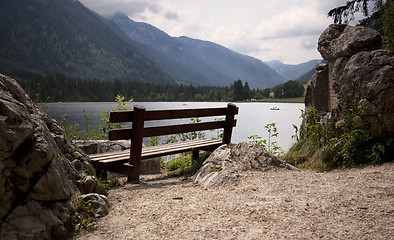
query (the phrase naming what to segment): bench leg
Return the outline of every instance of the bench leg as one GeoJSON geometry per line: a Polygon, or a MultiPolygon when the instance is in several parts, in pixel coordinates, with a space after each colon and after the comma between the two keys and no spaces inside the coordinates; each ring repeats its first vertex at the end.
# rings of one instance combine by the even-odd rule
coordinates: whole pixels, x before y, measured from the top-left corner
{"type": "Polygon", "coordinates": [[[139,180],[140,172],[138,168],[134,167],[132,168],[128,171],[127,177],[128,175],[127,180],[127,182],[130,183],[140,183],[140,178],[139,180]]]}
{"type": "Polygon", "coordinates": [[[194,167],[198,164],[199,154],[199,150],[193,150],[192,153],[192,167],[194,167]]]}

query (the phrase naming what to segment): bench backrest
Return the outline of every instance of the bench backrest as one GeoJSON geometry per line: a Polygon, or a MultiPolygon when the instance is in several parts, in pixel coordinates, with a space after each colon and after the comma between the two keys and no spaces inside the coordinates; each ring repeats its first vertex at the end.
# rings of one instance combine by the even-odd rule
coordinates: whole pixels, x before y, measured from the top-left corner
{"type": "Polygon", "coordinates": [[[143,106],[135,105],[133,111],[111,112],[110,115],[110,122],[114,123],[125,122],[132,122],[132,128],[116,129],[110,130],[108,139],[113,140],[135,139],[137,138],[142,140],[143,137],[149,137],[174,134],[223,128],[224,130],[222,139],[222,143],[229,144],[231,141],[232,128],[236,126],[235,114],[238,114],[238,108],[235,104],[229,103],[227,107],[221,108],[184,109],[164,110],[148,110],[147,112],[143,106]],[[191,118],[210,117],[212,116],[224,116],[226,120],[215,121],[199,122],[193,123],[172,125],[148,127],[144,127],[144,121],[163,120],[186,118],[191,118]]]}

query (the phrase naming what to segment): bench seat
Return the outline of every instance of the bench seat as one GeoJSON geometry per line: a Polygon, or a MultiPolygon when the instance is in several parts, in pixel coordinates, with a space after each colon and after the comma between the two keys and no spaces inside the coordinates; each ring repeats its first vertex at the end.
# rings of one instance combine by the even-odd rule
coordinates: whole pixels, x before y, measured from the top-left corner
{"type": "MultiPolygon", "coordinates": [[[[176,154],[184,152],[188,152],[197,150],[201,150],[212,151],[223,144],[221,139],[211,139],[203,138],[194,140],[178,142],[170,144],[166,144],[148,147],[143,147],[141,154],[141,160],[153,158],[168,155],[176,154]]],[[[127,168],[127,167],[132,165],[128,164],[130,157],[130,149],[127,150],[95,154],[89,155],[90,158],[93,165],[96,169],[107,169],[112,167],[110,166],[115,166],[116,169],[123,166],[127,168]]]]}

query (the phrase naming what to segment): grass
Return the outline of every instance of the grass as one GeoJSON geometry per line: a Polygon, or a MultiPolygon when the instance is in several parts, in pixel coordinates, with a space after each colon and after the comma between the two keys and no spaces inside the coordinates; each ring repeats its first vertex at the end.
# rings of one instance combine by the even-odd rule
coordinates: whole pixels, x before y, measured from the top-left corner
{"type": "Polygon", "coordinates": [[[208,158],[211,153],[212,152],[208,152],[202,151],[202,152],[199,156],[198,160],[194,161],[191,160],[192,154],[188,153],[181,156],[173,159],[166,164],[166,168],[171,171],[170,172],[169,176],[171,177],[186,176],[191,176],[195,174],[201,167],[204,161],[208,158]]]}

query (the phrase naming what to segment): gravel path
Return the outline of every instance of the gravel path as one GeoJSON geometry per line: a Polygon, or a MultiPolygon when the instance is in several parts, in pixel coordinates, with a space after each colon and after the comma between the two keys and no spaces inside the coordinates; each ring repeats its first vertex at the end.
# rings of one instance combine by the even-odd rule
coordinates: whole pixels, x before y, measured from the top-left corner
{"type": "Polygon", "coordinates": [[[114,205],[109,215],[99,220],[93,231],[83,231],[74,239],[394,239],[394,162],[377,167],[369,167],[333,171],[326,173],[319,173],[305,170],[299,171],[282,170],[263,172],[250,171],[238,184],[209,189],[204,189],[188,180],[174,178],[166,179],[146,179],[142,184],[136,185],[129,184],[110,191],[110,199],[114,205]]]}

